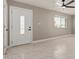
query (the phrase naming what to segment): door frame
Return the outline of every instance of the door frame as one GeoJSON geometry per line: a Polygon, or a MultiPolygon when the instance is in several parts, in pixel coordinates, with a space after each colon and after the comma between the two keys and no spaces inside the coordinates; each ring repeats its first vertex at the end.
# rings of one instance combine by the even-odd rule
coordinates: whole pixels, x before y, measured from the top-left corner
{"type": "MultiPolygon", "coordinates": [[[[11,41],[10,36],[11,38],[10,32],[10,27],[11,23],[10,23],[12,11],[11,10],[12,7],[20,8],[25,10],[28,9],[26,10],[31,10],[32,12],[32,31],[31,29],[32,33],[32,38],[31,42],[28,43],[32,43],[33,39],[33,10],[32,9],[24,8],[16,6],[10,5],[9,8],[9,38],[8,43],[10,47],[10,44],[11,41]]],[[[28,44],[27,42],[26,44],[28,44]]],[[[21,45],[22,45],[22,44],[21,43],[21,45]]],[[[16,46],[17,46],[17,45],[16,44],[16,46]]]]}
{"type": "Polygon", "coordinates": [[[9,22],[8,15],[8,7],[9,9],[7,0],[3,0],[3,18],[4,16],[3,21],[3,54],[6,54],[6,52],[9,46],[9,29],[7,28],[9,28],[8,24],[9,26],[8,20],[9,22]]]}

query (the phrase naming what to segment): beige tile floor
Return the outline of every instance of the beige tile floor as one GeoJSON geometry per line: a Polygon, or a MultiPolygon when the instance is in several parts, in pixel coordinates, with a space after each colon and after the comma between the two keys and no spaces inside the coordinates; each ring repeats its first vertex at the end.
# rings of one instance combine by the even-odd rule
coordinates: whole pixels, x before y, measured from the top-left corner
{"type": "Polygon", "coordinates": [[[75,39],[74,35],[71,35],[71,36],[59,38],[54,40],[52,39],[53,40],[49,40],[42,42],[36,43],[25,45],[23,45],[15,47],[8,49],[7,54],[3,57],[6,57],[3,59],[75,59],[74,56],[75,53],[74,52],[75,47],[74,46],[75,39]]]}

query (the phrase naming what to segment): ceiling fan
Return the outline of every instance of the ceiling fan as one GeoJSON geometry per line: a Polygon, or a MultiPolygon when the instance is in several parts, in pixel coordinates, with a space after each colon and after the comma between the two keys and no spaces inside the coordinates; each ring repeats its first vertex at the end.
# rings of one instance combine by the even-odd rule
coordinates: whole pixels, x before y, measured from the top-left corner
{"type": "Polygon", "coordinates": [[[75,6],[67,6],[70,4],[76,1],[73,0],[67,3],[66,2],[65,4],[66,0],[62,0],[62,2],[55,3],[57,4],[57,5],[62,7],[63,8],[75,8],[75,6]]]}
{"type": "Polygon", "coordinates": [[[65,5],[65,0],[62,0],[62,7],[65,8],[76,8],[73,6],[67,6],[70,4],[74,2],[74,0],[71,1],[66,4],[65,5]]]}

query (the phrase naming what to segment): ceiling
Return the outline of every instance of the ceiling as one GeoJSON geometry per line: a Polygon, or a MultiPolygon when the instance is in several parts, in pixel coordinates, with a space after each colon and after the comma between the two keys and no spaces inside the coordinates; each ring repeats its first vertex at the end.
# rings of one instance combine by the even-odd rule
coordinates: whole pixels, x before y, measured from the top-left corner
{"type": "MultiPolygon", "coordinates": [[[[57,5],[56,3],[61,3],[61,0],[14,0],[16,1],[29,4],[32,5],[43,8],[53,10],[57,11],[71,15],[74,15],[75,13],[75,9],[73,8],[63,8],[57,5]]],[[[76,4],[74,3],[72,4],[70,4],[74,6],[76,4]]],[[[69,1],[71,0],[66,0],[66,3],[69,1]]]]}

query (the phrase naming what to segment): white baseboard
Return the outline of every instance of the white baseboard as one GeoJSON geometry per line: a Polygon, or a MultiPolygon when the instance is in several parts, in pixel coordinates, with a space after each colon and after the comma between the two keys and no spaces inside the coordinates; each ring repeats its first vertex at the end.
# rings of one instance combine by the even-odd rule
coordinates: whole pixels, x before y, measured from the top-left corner
{"type": "Polygon", "coordinates": [[[7,47],[3,49],[3,55],[6,55],[7,54],[7,50],[10,48],[12,48],[12,46],[7,46],[7,47]]]}
{"type": "Polygon", "coordinates": [[[7,47],[3,49],[3,55],[5,55],[8,48],[9,47],[7,47]]]}
{"type": "Polygon", "coordinates": [[[54,37],[45,39],[35,40],[37,41],[32,41],[32,43],[36,43],[43,42],[48,40],[52,40],[65,37],[71,36],[75,36],[72,34],[67,34],[69,35],[65,35],[54,37]]]}

